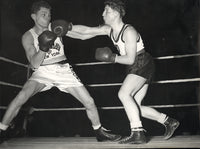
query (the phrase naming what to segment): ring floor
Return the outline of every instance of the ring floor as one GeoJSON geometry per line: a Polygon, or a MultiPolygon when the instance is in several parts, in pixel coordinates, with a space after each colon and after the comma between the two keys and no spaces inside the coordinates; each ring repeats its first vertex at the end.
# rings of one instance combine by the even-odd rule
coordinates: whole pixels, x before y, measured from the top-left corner
{"type": "Polygon", "coordinates": [[[147,144],[138,144],[140,145],[132,144],[119,144],[116,142],[97,142],[95,138],[93,137],[58,137],[56,138],[52,137],[42,138],[38,137],[32,138],[13,138],[9,140],[4,142],[0,145],[0,149],[52,149],[116,149],[133,148],[131,149],[138,148],[200,148],[200,135],[187,136],[185,135],[183,136],[176,136],[168,140],[164,140],[161,136],[154,136],[147,138],[149,139],[147,144]]]}

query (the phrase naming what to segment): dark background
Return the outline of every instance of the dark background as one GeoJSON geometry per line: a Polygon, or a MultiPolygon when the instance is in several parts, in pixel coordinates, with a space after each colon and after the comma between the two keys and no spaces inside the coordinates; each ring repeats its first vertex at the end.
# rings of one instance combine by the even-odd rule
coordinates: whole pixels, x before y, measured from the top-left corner
{"type": "MultiPolygon", "coordinates": [[[[143,37],[146,49],[154,57],[199,53],[198,48],[198,43],[200,0],[127,0],[127,12],[124,21],[133,25],[143,37]]],[[[111,83],[121,83],[125,76],[125,70],[124,66],[117,64],[82,66],[73,66],[77,63],[96,62],[94,56],[94,52],[97,47],[110,46],[115,51],[109,38],[102,36],[84,41],[72,39],[64,37],[65,52],[75,71],[85,85],[95,100],[97,107],[108,106],[122,106],[117,96],[118,91],[120,86],[100,87],[89,87],[88,84],[111,83]]],[[[193,103],[198,103],[199,82],[175,83],[159,84],[154,81],[166,80],[195,78],[199,77],[199,56],[174,59],[159,60],[155,60],[156,66],[156,70],[155,77],[143,102],[146,105],[192,104],[193,103]]],[[[33,26],[33,21],[31,20],[29,8],[34,0],[1,0],[1,25],[0,56],[8,58],[21,63],[28,64],[21,42],[21,36],[29,29],[33,26]]],[[[94,136],[91,125],[86,115],[85,111],[52,111],[50,112],[35,112],[29,116],[26,135],[31,136],[94,136]]],[[[59,19],[65,19],[74,23],[72,24],[82,24],[92,26],[102,24],[103,0],[47,0],[52,6],[52,20],[59,19]]],[[[40,93],[32,97],[22,108],[32,107],[39,108],[52,108],[83,107],[78,101],[70,95],[60,92],[57,88],[52,88],[51,90],[40,93]]],[[[179,120],[181,124],[179,128],[176,132],[177,135],[192,134],[199,134],[199,108],[195,107],[165,108],[156,109],[179,120]]],[[[126,135],[129,133],[129,123],[124,110],[103,110],[99,109],[102,124],[107,128],[119,133],[126,135]]],[[[26,79],[27,69],[21,66],[16,65],[0,60],[0,80],[6,82],[21,85],[25,83],[26,79]]],[[[20,88],[10,87],[11,86],[0,85],[0,106],[7,106],[20,90],[20,88]]],[[[144,127],[147,131],[147,135],[162,135],[165,128],[156,122],[146,119],[142,119],[144,127]]],[[[24,118],[27,112],[21,111],[14,121],[16,125],[15,129],[18,130],[22,128],[24,118]]],[[[1,119],[5,110],[0,110],[1,119]]]]}

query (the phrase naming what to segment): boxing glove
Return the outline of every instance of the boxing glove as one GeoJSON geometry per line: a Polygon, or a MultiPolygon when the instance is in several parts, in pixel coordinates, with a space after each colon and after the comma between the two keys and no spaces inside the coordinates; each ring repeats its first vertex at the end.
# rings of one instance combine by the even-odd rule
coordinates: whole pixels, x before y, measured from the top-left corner
{"type": "Polygon", "coordinates": [[[95,58],[100,61],[107,62],[113,62],[114,63],[115,62],[116,54],[112,53],[111,49],[107,47],[102,47],[104,48],[97,48],[95,54],[95,58]]]}
{"type": "Polygon", "coordinates": [[[72,23],[70,22],[68,22],[64,20],[56,20],[51,23],[51,28],[54,33],[59,37],[61,37],[67,34],[68,31],[72,30],[72,23]]]}
{"type": "Polygon", "coordinates": [[[43,32],[38,36],[39,49],[45,52],[48,52],[50,48],[54,45],[54,41],[55,41],[57,37],[56,34],[50,31],[47,30],[43,32]]]}

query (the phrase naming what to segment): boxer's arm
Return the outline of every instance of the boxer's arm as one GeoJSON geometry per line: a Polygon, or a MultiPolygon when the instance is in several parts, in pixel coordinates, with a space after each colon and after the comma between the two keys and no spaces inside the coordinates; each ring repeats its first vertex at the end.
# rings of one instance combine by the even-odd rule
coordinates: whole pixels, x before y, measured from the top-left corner
{"type": "Polygon", "coordinates": [[[83,34],[75,32],[70,31],[65,35],[71,38],[84,40],[92,38],[96,36],[97,35],[87,34],[83,34]]]}
{"type": "Polygon", "coordinates": [[[108,35],[110,34],[110,30],[111,28],[109,26],[105,25],[96,27],[92,27],[81,25],[73,25],[72,30],[67,33],[67,36],[72,38],[81,39],[83,40],[92,38],[96,36],[104,35],[108,35]]]}
{"type": "Polygon", "coordinates": [[[118,63],[128,65],[132,65],[134,63],[136,55],[137,47],[137,32],[133,27],[129,27],[124,31],[123,38],[123,39],[125,42],[126,55],[118,56],[116,57],[115,62],[118,63]]]}
{"type": "Polygon", "coordinates": [[[29,62],[32,66],[32,67],[37,68],[38,68],[43,61],[46,54],[47,53],[40,50],[37,52],[35,47],[34,44],[34,40],[31,34],[29,33],[31,32],[26,32],[22,37],[22,44],[25,50],[26,56],[29,62]]]}

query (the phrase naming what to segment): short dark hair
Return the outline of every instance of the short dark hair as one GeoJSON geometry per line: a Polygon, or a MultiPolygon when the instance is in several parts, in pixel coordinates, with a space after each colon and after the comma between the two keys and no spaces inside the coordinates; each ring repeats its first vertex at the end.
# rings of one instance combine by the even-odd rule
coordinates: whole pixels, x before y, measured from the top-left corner
{"type": "Polygon", "coordinates": [[[51,10],[51,7],[49,3],[43,0],[38,0],[40,1],[36,1],[32,4],[31,9],[31,14],[36,13],[40,10],[41,7],[46,8],[51,10]]]}
{"type": "Polygon", "coordinates": [[[104,3],[105,7],[107,5],[113,9],[119,12],[121,17],[123,17],[124,16],[126,12],[125,7],[125,3],[123,1],[119,0],[106,0],[104,3]]]}

